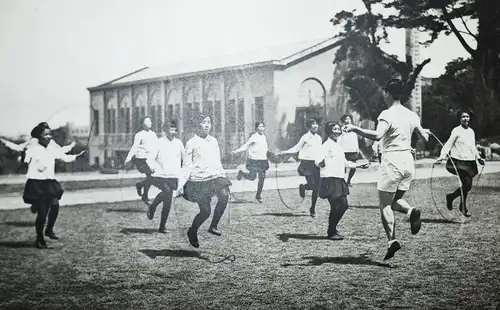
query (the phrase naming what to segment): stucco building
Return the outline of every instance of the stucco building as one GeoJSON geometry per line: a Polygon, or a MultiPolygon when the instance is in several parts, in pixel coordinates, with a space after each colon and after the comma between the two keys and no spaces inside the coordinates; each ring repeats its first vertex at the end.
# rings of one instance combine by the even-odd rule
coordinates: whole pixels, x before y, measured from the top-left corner
{"type": "Polygon", "coordinates": [[[89,147],[90,165],[101,165],[113,157],[118,164],[122,162],[131,146],[141,118],[149,114],[157,131],[163,121],[172,118],[177,119],[181,138],[185,143],[193,134],[192,118],[198,113],[203,112],[212,116],[213,127],[212,133],[219,141],[223,158],[243,143],[254,130],[254,122],[261,121],[266,123],[268,141],[271,150],[281,149],[295,143],[305,131],[305,122],[308,116],[336,119],[345,111],[347,98],[341,82],[344,70],[344,65],[334,65],[333,61],[338,42],[332,38],[309,42],[305,42],[244,53],[157,67],[146,67],[101,85],[89,88],[92,126],[89,147]]]}

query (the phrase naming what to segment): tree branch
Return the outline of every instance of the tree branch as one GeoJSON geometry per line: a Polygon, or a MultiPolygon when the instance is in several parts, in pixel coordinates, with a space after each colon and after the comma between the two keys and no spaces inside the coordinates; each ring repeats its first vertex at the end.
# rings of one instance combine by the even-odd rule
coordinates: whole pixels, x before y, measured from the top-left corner
{"type": "Polygon", "coordinates": [[[468,33],[469,34],[474,38],[477,40],[477,36],[472,33],[468,27],[462,16],[460,18],[464,26],[468,33]]]}
{"type": "Polygon", "coordinates": [[[448,11],[446,9],[443,5],[442,10],[443,14],[448,25],[451,29],[452,31],[458,39],[467,52],[474,58],[476,54],[476,51],[470,47],[458,30],[449,17],[448,11]]]}

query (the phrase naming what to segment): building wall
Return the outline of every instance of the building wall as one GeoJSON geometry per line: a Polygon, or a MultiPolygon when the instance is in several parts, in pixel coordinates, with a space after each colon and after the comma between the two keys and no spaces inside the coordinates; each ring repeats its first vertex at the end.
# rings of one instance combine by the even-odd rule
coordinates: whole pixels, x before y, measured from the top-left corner
{"type": "Polygon", "coordinates": [[[289,147],[296,142],[304,132],[295,134],[291,138],[290,127],[303,125],[295,123],[301,121],[295,118],[306,114],[312,115],[314,109],[321,118],[336,121],[345,108],[347,98],[341,82],[345,66],[334,66],[333,61],[336,49],[333,48],[290,67],[274,73],[274,99],[273,110],[270,114],[275,119],[269,124],[274,124],[268,131],[270,148],[281,149],[289,147]],[[288,136],[287,143],[282,140],[288,136]],[[310,108],[316,105],[320,108],[310,108]],[[309,99],[309,89],[311,94],[309,99]]]}
{"type": "Polygon", "coordinates": [[[140,84],[124,87],[120,86],[102,91],[91,92],[91,105],[99,112],[99,121],[92,120],[94,127],[98,122],[99,134],[91,133],[89,145],[90,164],[95,165],[97,156],[101,166],[112,158],[119,156],[118,163],[121,164],[124,155],[131,147],[134,135],[137,130],[136,121],[146,115],[156,115],[154,125],[158,125],[155,129],[159,130],[159,126],[167,118],[177,119],[179,130],[179,135],[185,144],[193,135],[192,120],[195,114],[187,115],[187,105],[191,105],[192,109],[199,113],[204,112],[207,107],[206,102],[211,102],[214,111],[216,102],[220,102],[221,108],[220,119],[215,119],[212,111],[213,133],[219,141],[223,157],[246,141],[249,135],[254,129],[254,122],[263,120],[256,119],[255,98],[262,97],[264,105],[264,121],[269,124],[273,119],[268,113],[273,101],[273,72],[271,68],[253,68],[245,70],[234,70],[208,75],[197,75],[185,78],[174,79],[166,83],[160,81],[148,84],[140,84]],[[130,114],[128,118],[132,128],[127,132],[125,124],[124,114],[120,114],[122,108],[129,108],[130,114]],[[235,115],[238,123],[236,130],[225,130],[229,126],[228,121],[230,115],[235,115]],[[235,101],[235,109],[228,109],[230,99],[235,101]],[[243,104],[242,114],[237,103],[242,100],[243,104]],[[110,123],[110,117],[115,120],[110,123]]]}

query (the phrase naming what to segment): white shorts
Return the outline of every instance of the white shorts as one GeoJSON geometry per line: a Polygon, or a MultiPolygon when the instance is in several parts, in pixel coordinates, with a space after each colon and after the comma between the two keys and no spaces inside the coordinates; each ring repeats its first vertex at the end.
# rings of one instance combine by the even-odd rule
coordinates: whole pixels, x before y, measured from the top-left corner
{"type": "Polygon", "coordinates": [[[378,170],[379,178],[377,184],[377,189],[380,191],[394,193],[398,190],[404,191],[408,191],[413,180],[415,171],[414,159],[412,153],[409,151],[402,151],[388,152],[383,154],[378,170]]]}

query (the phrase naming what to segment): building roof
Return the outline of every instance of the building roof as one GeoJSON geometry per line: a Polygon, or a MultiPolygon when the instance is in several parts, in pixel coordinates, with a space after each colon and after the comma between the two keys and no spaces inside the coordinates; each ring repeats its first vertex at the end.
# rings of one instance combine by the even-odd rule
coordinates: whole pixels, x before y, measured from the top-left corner
{"type": "Polygon", "coordinates": [[[216,57],[186,61],[160,66],[142,68],[128,74],[95,87],[88,88],[89,91],[110,88],[121,85],[129,85],[138,82],[148,82],[156,80],[165,80],[170,78],[188,76],[203,73],[208,73],[222,71],[232,69],[239,69],[267,65],[289,66],[298,61],[315,53],[319,53],[338,45],[339,41],[333,37],[314,40],[250,51],[234,54],[223,55],[216,57]]]}

